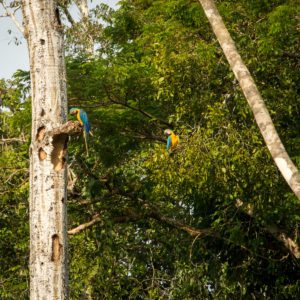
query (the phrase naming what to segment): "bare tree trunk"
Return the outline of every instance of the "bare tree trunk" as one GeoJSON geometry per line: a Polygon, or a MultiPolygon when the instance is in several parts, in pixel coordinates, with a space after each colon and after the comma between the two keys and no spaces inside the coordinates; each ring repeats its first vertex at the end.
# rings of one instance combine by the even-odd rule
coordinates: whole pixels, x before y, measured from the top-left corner
{"type": "Polygon", "coordinates": [[[300,198],[300,174],[298,170],[291,160],[282,143],[275,128],[271,118],[263,100],[249,71],[243,62],[228,31],[225,26],[223,21],[215,5],[213,0],[199,0],[218,40],[229,63],[252,110],[257,123],[267,146],[277,166],[288,184],[299,200],[300,198]]]}
{"type": "Polygon", "coordinates": [[[65,74],[63,35],[58,9],[54,0],[22,0],[23,19],[26,37],[28,42],[30,61],[31,87],[32,99],[32,140],[30,148],[30,299],[68,299],[67,245],[66,216],[66,184],[67,172],[65,163],[66,149],[68,135],[64,133],[52,135],[53,129],[58,127],[67,120],[67,104],[65,74]]]}

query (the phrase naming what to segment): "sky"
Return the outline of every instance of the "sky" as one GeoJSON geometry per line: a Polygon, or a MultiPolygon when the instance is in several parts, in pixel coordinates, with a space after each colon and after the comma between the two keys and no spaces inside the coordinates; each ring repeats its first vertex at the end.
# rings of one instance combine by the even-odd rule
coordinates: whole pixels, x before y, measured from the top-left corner
{"type": "MultiPolygon", "coordinates": [[[[8,17],[0,17],[0,79],[3,78],[7,79],[11,78],[14,72],[19,69],[25,70],[29,70],[29,63],[27,45],[26,41],[12,20],[8,17]],[[14,42],[17,41],[18,45],[14,42]]],[[[93,0],[93,6],[101,3],[105,3],[112,7],[115,7],[118,0],[93,0]]],[[[4,9],[0,8],[0,15],[3,14],[3,10],[4,9]]],[[[18,16],[19,20],[22,17],[18,16]]]]}

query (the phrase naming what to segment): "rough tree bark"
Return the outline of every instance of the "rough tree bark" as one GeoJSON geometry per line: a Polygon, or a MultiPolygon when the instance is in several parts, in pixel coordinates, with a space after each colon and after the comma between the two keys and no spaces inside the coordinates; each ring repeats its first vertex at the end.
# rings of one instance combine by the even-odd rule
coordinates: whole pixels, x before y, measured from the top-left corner
{"type": "Polygon", "coordinates": [[[54,0],[22,0],[24,30],[28,45],[30,60],[31,88],[32,104],[32,140],[30,148],[30,299],[68,299],[68,293],[66,203],[67,170],[65,162],[68,134],[55,129],[60,127],[67,119],[67,104],[65,74],[63,35],[58,9],[54,0]]]}
{"type": "Polygon", "coordinates": [[[291,160],[282,143],[275,128],[264,101],[261,96],[249,71],[243,62],[227,29],[215,5],[213,0],[199,0],[217,38],[230,65],[251,108],[259,128],[272,157],[281,173],[292,190],[300,201],[300,173],[294,164],[291,160]]]}

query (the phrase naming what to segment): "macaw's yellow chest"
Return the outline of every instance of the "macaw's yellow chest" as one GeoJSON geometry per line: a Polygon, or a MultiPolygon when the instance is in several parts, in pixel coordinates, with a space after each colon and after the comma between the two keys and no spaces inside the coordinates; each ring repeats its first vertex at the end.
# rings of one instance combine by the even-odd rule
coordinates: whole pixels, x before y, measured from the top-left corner
{"type": "Polygon", "coordinates": [[[80,110],[78,110],[77,113],[77,119],[80,123],[81,126],[83,126],[83,123],[80,117],[80,110]]]}
{"type": "Polygon", "coordinates": [[[179,140],[178,136],[173,133],[171,135],[171,150],[174,150],[177,146],[179,142],[179,140]]]}

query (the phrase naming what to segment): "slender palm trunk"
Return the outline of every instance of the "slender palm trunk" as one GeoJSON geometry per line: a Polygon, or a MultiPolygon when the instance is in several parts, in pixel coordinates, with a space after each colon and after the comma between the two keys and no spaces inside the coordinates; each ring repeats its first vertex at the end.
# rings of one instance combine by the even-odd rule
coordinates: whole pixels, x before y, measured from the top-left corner
{"type": "Polygon", "coordinates": [[[63,34],[59,17],[59,12],[54,0],[22,0],[23,20],[29,50],[30,62],[32,109],[32,140],[30,148],[30,299],[68,299],[67,249],[66,214],[66,190],[67,172],[65,162],[67,138],[67,134],[58,134],[54,136],[50,134],[51,130],[66,122],[67,118],[67,106],[64,57],[63,34]]]}
{"type": "Polygon", "coordinates": [[[227,29],[215,5],[213,0],[199,0],[218,40],[229,63],[231,68],[234,73],[247,100],[252,110],[257,123],[267,146],[278,168],[288,184],[299,200],[300,198],[300,174],[298,170],[291,160],[282,143],[275,128],[264,101],[261,96],[249,71],[243,62],[227,29]]]}

